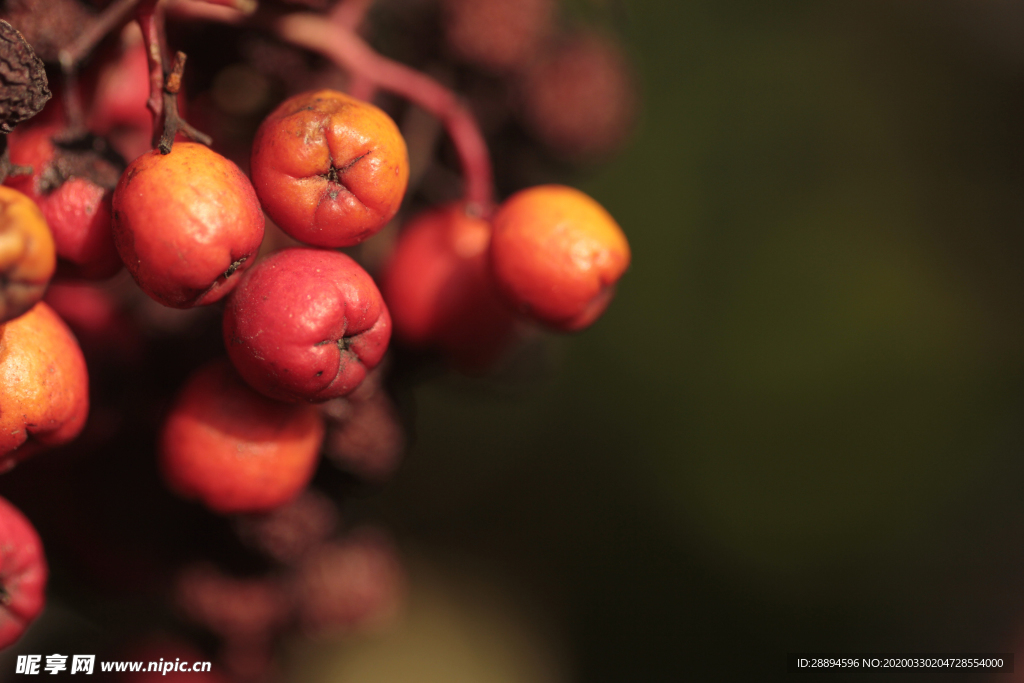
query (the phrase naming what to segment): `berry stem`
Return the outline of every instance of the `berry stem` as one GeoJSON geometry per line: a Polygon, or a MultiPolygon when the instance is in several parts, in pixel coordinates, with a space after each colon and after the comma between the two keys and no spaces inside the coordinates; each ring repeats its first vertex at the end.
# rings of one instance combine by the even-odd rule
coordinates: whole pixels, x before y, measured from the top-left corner
{"type": "Polygon", "coordinates": [[[161,46],[164,41],[162,26],[162,19],[158,7],[159,0],[144,0],[137,10],[137,19],[142,31],[149,66],[150,88],[150,94],[147,105],[153,116],[153,124],[154,145],[156,145],[163,129],[163,106],[164,102],[163,91],[164,81],[163,58],[163,50],[161,46]]]}
{"type": "Polygon", "coordinates": [[[492,168],[486,143],[473,116],[452,91],[426,75],[377,53],[348,27],[320,16],[306,13],[280,16],[273,24],[274,30],[282,39],[324,55],[355,76],[368,79],[380,87],[403,96],[439,118],[444,124],[457,150],[465,181],[464,196],[470,211],[486,217],[493,206],[492,168]]]}
{"type": "Polygon", "coordinates": [[[60,50],[58,56],[64,81],[64,100],[69,126],[73,130],[84,130],[84,116],[78,79],[78,69],[80,64],[106,36],[126,23],[132,11],[142,0],[115,0],[82,31],[69,46],[60,50]]]}
{"type": "Polygon", "coordinates": [[[162,133],[156,145],[160,152],[165,155],[170,154],[175,136],[180,132],[192,140],[209,146],[213,142],[209,136],[197,130],[181,117],[179,113],[177,96],[180,89],[185,64],[187,57],[184,52],[178,51],[175,56],[171,72],[167,77],[163,90],[163,122],[162,133]]]}
{"type": "Polygon", "coordinates": [[[150,73],[150,96],[146,104],[153,115],[153,146],[165,155],[171,152],[175,136],[180,132],[190,139],[206,145],[212,144],[212,139],[192,126],[179,115],[177,98],[187,56],[179,50],[175,55],[170,72],[165,74],[164,65],[167,61],[168,48],[164,29],[163,14],[159,5],[160,0],[143,0],[138,9],[137,18],[143,33],[150,73]]]}
{"type": "Polygon", "coordinates": [[[115,0],[82,31],[69,46],[59,51],[58,57],[65,75],[71,70],[75,70],[81,61],[92,52],[98,43],[110,33],[127,22],[133,9],[139,4],[141,0],[115,0]]]}

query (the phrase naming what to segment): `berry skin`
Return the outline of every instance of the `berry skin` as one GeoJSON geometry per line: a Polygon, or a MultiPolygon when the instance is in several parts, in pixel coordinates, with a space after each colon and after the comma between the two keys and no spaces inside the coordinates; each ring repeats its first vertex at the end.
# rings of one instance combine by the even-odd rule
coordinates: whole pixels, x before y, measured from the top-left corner
{"type": "Polygon", "coordinates": [[[43,609],[45,602],[45,589],[48,577],[48,568],[39,536],[32,525],[21,512],[5,499],[0,498],[0,598],[0,648],[5,648],[16,642],[30,624],[43,609]]]}
{"type": "Polygon", "coordinates": [[[63,131],[60,124],[19,129],[10,139],[10,151],[12,163],[33,167],[33,174],[8,177],[6,184],[26,194],[37,203],[51,229],[63,273],[87,279],[102,279],[110,277],[120,270],[122,263],[114,244],[111,229],[111,194],[119,170],[112,163],[93,154],[87,162],[96,179],[74,174],[66,178],[66,166],[69,161],[84,162],[87,154],[79,154],[74,158],[59,153],[53,139],[63,131]]]}
{"type": "Polygon", "coordinates": [[[173,490],[185,498],[198,499],[209,508],[220,513],[262,512],[284,505],[299,495],[313,476],[324,434],[323,420],[315,406],[286,404],[273,401],[254,391],[241,380],[227,361],[223,360],[206,365],[192,374],[179,394],[165,422],[161,438],[160,463],[165,479],[173,490]]]}
{"type": "Polygon", "coordinates": [[[157,301],[169,307],[182,308],[209,304],[222,298],[234,288],[242,272],[252,264],[263,237],[264,217],[258,200],[246,176],[231,161],[202,145],[189,142],[177,142],[168,156],[152,150],[133,161],[121,177],[113,195],[114,237],[116,246],[127,268],[141,288],[157,301]]]}
{"type": "Polygon", "coordinates": [[[368,371],[378,364],[386,351],[391,331],[391,320],[383,300],[371,277],[352,259],[342,253],[306,248],[290,248],[278,252],[261,261],[244,276],[225,308],[223,329],[225,344],[232,362],[250,385],[270,397],[286,401],[324,401],[350,393],[362,382],[368,371]]]}
{"type": "Polygon", "coordinates": [[[84,426],[89,410],[88,379],[84,358],[72,333],[52,309],[41,301],[28,312],[0,327],[0,454],[0,472],[8,470],[43,447],[58,446],[73,440],[84,426]]]}
{"type": "Polygon", "coordinates": [[[499,295],[492,280],[488,260],[488,247],[491,237],[491,226],[487,221],[468,215],[463,204],[452,204],[441,208],[427,211],[414,217],[403,230],[382,275],[381,288],[393,320],[396,335],[412,347],[437,348],[457,367],[471,371],[484,369],[496,359],[512,338],[517,318],[499,295]]]}
{"type": "Polygon", "coordinates": [[[41,299],[56,268],[56,253],[53,238],[45,219],[38,207],[29,197],[11,188],[0,186],[0,270],[4,283],[0,288],[0,322],[9,321],[25,313],[41,299]]]}
{"type": "Polygon", "coordinates": [[[298,95],[285,101],[263,121],[254,140],[251,163],[253,182],[262,204],[272,219],[289,235],[306,244],[324,247],[341,247],[357,244],[378,231],[396,214],[408,184],[409,166],[405,142],[394,122],[383,112],[374,106],[335,91],[322,90],[298,95]]]}
{"type": "Polygon", "coordinates": [[[630,263],[630,248],[620,227],[601,205],[580,191],[561,185],[547,185],[525,189],[511,196],[498,209],[493,218],[494,231],[491,242],[490,259],[496,285],[508,301],[519,310],[552,327],[564,331],[577,331],[592,324],[606,308],[614,293],[614,286],[630,263]]]}

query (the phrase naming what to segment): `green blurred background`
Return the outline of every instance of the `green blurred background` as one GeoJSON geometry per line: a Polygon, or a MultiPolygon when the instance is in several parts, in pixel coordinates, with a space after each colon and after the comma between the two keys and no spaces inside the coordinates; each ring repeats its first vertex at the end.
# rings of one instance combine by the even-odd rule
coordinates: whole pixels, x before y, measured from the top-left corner
{"type": "MultiPolygon", "coordinates": [[[[618,218],[633,246],[633,262],[607,315],[588,332],[549,344],[546,370],[504,385],[441,377],[416,389],[416,442],[396,481],[374,502],[407,551],[464,558],[538,608],[573,679],[583,681],[786,680],[785,654],[794,651],[1007,652],[1024,640],[1024,516],[1021,412],[1024,405],[1021,228],[1024,211],[1024,13],[1016,2],[787,2],[636,0],[622,4],[617,25],[636,64],[645,104],[632,145],[615,161],[578,181],[618,218]]],[[[988,680],[980,675],[953,675],[950,680],[988,680]]]]}

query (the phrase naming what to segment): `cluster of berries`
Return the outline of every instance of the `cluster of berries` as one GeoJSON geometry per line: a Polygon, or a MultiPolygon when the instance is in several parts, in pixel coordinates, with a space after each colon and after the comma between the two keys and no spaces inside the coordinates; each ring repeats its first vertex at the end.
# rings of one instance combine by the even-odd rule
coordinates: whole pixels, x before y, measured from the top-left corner
{"type": "MultiPolygon", "coordinates": [[[[0,470],[8,470],[41,449],[67,444],[81,435],[89,417],[90,379],[79,341],[132,356],[130,326],[89,281],[108,280],[125,267],[139,290],[163,307],[191,310],[218,303],[225,354],[193,369],[162,414],[157,459],[167,488],[221,515],[242,515],[238,533],[284,569],[274,581],[233,579],[206,565],[184,571],[176,595],[186,614],[231,643],[223,658],[243,662],[283,624],[298,620],[306,630],[359,622],[380,614],[402,580],[390,546],[372,534],[332,541],[332,523],[309,532],[288,521],[318,507],[308,489],[323,452],[366,481],[382,481],[392,472],[404,443],[397,410],[382,385],[391,334],[406,348],[435,352],[456,369],[478,374],[493,368],[532,324],[570,333],[589,327],[605,310],[631,258],[628,242],[614,219],[595,201],[576,189],[551,183],[521,189],[496,205],[471,194],[415,213],[391,239],[374,275],[341,249],[357,246],[393,222],[405,200],[411,176],[409,151],[399,126],[377,106],[334,89],[318,89],[289,96],[262,120],[251,142],[247,171],[206,145],[170,133],[169,143],[148,148],[176,99],[182,110],[186,103],[165,73],[163,115],[145,115],[154,47],[126,31],[116,57],[87,82],[85,102],[71,79],[50,106],[4,139],[4,168],[12,169],[0,191],[0,470]],[[240,625],[261,623],[252,634],[240,625]]],[[[42,607],[47,570],[38,536],[22,514],[0,497],[0,648],[13,643],[42,607]]],[[[503,56],[477,51],[467,42],[475,4],[446,4],[453,50],[506,68],[503,56]]],[[[590,144],[567,124],[554,136],[581,150],[590,144]]],[[[549,4],[534,1],[529,16],[549,17],[549,4]]],[[[536,42],[536,26],[524,25],[518,39],[536,42]]],[[[203,0],[186,0],[186,11],[207,12],[203,0]]],[[[256,4],[220,0],[208,4],[236,8],[256,4]]],[[[489,48],[521,52],[513,39],[489,48]]],[[[357,2],[338,3],[338,17],[357,2]]]]}

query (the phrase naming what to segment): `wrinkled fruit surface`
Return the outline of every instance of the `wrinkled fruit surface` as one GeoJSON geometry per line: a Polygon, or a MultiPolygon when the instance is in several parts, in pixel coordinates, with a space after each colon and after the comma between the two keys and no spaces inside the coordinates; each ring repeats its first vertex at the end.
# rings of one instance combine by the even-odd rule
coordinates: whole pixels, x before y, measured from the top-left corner
{"type": "Polygon", "coordinates": [[[260,126],[253,144],[251,169],[254,186],[267,213],[286,233],[306,244],[324,247],[339,247],[357,244],[382,228],[397,213],[408,183],[409,167],[406,145],[395,123],[383,112],[372,105],[336,91],[324,90],[297,95],[285,101],[260,126]]]}

